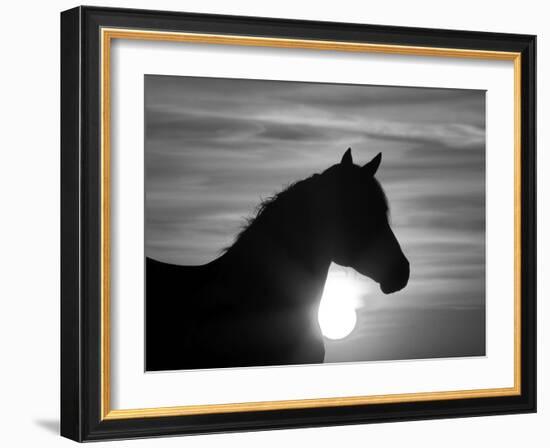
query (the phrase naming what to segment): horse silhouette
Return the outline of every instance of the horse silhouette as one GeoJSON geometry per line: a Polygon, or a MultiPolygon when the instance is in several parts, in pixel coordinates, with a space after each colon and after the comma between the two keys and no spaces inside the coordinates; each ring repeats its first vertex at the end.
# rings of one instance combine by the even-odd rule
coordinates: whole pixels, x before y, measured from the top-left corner
{"type": "Polygon", "coordinates": [[[255,217],[219,258],[200,266],[180,266],[146,258],[146,371],[320,363],[324,361],[325,348],[318,320],[319,304],[331,262],[350,267],[378,282],[383,293],[392,293],[406,286],[409,276],[409,265],[389,225],[387,198],[374,176],[381,162],[381,153],[361,168],[353,163],[351,149],[347,149],[340,162],[322,172],[295,183],[261,204],[255,217]]]}

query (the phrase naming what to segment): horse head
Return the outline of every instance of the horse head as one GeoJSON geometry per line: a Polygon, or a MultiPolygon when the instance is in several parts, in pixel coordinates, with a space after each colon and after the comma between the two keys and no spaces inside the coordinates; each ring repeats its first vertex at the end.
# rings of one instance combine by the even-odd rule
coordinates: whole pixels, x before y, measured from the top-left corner
{"type": "Polygon", "coordinates": [[[363,167],[353,163],[351,149],[348,149],[339,163],[329,168],[321,175],[324,185],[323,203],[326,210],[326,220],[331,259],[337,264],[350,267],[379,283],[381,290],[387,294],[398,291],[407,285],[409,277],[409,264],[390,226],[388,218],[388,204],[383,190],[375,176],[381,161],[381,152],[363,167]]]}

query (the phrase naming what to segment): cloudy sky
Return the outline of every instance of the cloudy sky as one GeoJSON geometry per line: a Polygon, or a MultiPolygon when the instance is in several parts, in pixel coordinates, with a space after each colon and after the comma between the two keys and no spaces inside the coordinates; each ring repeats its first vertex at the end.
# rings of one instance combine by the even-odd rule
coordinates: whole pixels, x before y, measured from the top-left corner
{"type": "MultiPolygon", "coordinates": [[[[364,164],[380,151],[384,155],[377,176],[387,194],[391,210],[391,224],[412,267],[409,285],[401,292],[386,296],[369,280],[361,280],[365,286],[358,305],[356,329],[347,338],[337,341],[326,340],[326,361],[376,360],[485,355],[485,91],[437,89],[161,76],[145,76],[146,255],[167,262],[189,265],[206,263],[219,256],[221,249],[227,247],[260,201],[294,182],[337,163],[346,149],[351,146],[355,163],[364,164]]],[[[342,267],[331,266],[331,272],[342,276],[342,267]]],[[[355,272],[345,271],[345,275],[356,277],[355,272]]]]}

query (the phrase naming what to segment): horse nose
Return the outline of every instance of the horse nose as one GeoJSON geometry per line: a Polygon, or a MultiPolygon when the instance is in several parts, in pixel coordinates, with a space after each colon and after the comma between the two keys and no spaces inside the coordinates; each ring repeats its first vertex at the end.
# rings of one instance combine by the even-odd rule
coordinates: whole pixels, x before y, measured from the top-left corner
{"type": "Polygon", "coordinates": [[[409,278],[410,274],[410,265],[407,259],[399,263],[400,264],[393,269],[389,271],[393,272],[390,277],[387,281],[381,284],[381,290],[386,294],[394,293],[404,288],[408,283],[409,278]]]}

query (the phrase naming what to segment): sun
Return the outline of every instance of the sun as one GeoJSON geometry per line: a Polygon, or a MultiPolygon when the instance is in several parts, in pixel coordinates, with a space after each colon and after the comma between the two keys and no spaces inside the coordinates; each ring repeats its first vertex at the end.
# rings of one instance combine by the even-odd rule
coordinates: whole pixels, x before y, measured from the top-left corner
{"type": "Polygon", "coordinates": [[[356,312],[361,292],[360,285],[353,275],[341,270],[330,270],[327,278],[324,289],[319,309],[318,318],[323,335],[327,338],[333,340],[343,339],[352,333],[357,323],[357,316],[356,312]]]}

